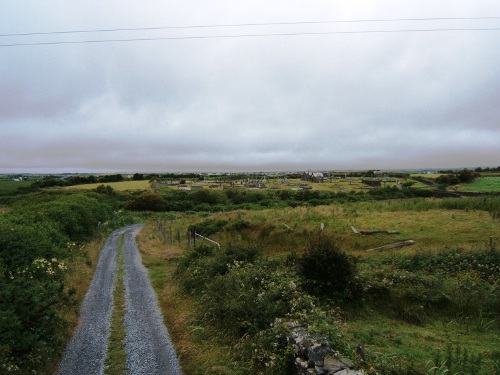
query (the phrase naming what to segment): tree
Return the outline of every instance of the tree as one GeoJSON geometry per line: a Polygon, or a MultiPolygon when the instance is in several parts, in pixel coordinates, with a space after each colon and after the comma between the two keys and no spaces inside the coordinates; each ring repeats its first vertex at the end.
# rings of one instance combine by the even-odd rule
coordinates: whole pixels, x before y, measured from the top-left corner
{"type": "Polygon", "coordinates": [[[139,173],[135,173],[132,178],[135,181],[144,180],[144,175],[139,173]]]}

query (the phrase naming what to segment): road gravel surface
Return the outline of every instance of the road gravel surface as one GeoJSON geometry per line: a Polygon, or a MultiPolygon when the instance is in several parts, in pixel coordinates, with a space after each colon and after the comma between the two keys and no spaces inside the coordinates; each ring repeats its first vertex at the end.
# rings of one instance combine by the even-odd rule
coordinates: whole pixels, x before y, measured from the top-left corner
{"type": "Polygon", "coordinates": [[[73,338],[68,345],[62,358],[58,375],[96,375],[105,374],[105,364],[113,303],[113,293],[116,282],[116,260],[121,236],[125,235],[123,245],[125,268],[124,282],[126,307],[125,322],[126,333],[125,342],[127,374],[170,375],[180,375],[181,371],[173,346],[163,320],[156,295],[151,285],[147,271],[143,265],[135,241],[136,236],[143,225],[132,225],[114,231],[109,237],[102,249],[93,279],[81,307],[80,316],[80,323],[76,330],[73,338]]]}

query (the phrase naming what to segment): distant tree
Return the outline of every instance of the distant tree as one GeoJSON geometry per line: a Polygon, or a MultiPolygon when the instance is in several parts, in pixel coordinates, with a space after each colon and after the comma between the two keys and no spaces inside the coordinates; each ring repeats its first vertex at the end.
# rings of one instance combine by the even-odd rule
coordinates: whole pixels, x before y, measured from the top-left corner
{"type": "Polygon", "coordinates": [[[124,180],[124,177],[120,174],[116,174],[114,175],[109,175],[101,176],[98,178],[98,182],[120,182],[124,180]]]}
{"type": "Polygon", "coordinates": [[[144,175],[140,173],[135,173],[132,178],[135,181],[144,180],[144,175]]]}
{"type": "Polygon", "coordinates": [[[436,180],[437,183],[447,185],[455,185],[461,183],[468,183],[472,182],[476,178],[480,176],[480,173],[468,169],[464,169],[457,172],[447,174],[439,176],[436,180]]]}

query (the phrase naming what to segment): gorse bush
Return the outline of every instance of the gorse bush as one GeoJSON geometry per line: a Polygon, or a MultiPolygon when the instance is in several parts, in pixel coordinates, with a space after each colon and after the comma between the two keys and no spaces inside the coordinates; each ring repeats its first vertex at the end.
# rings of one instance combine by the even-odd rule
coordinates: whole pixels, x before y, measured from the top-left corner
{"type": "Polygon", "coordinates": [[[179,263],[177,274],[184,289],[195,297],[200,305],[198,318],[215,327],[239,346],[238,355],[240,359],[248,363],[248,369],[242,373],[283,374],[289,373],[289,350],[279,325],[273,325],[278,318],[289,319],[306,316],[314,307],[314,299],[300,289],[300,283],[294,273],[282,271],[280,262],[263,259],[261,249],[251,246],[231,245],[220,249],[204,247],[200,247],[186,253],[179,263]]]}

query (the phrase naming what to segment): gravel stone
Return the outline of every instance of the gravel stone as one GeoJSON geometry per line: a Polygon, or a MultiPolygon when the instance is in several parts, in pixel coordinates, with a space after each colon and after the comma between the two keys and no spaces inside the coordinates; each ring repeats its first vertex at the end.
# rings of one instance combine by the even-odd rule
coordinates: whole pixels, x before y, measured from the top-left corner
{"type": "Polygon", "coordinates": [[[113,305],[113,293],[116,283],[116,256],[120,238],[124,234],[124,246],[125,274],[124,278],[126,311],[125,319],[126,335],[125,341],[127,374],[170,375],[180,375],[181,371],[176,355],[161,314],[156,295],[151,285],[147,271],[143,265],[134,239],[143,225],[132,225],[114,231],[103,246],[92,282],[82,304],[80,312],[80,323],[62,358],[58,375],[99,375],[104,374],[113,305]]]}
{"type": "Polygon", "coordinates": [[[143,374],[152,375],[161,374],[176,375],[181,373],[178,361],[166,327],[163,323],[163,318],[158,303],[157,297],[153,289],[146,269],[143,264],[135,242],[135,236],[141,227],[137,227],[126,233],[124,247],[125,271],[124,279],[126,308],[125,323],[126,330],[125,345],[127,356],[127,373],[135,375],[143,374]]]}

